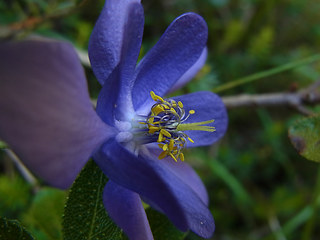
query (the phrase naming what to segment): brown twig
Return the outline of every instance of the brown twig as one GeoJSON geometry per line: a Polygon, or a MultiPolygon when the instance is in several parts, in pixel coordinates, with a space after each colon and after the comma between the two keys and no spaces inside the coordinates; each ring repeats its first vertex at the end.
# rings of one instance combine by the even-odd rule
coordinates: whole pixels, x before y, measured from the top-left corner
{"type": "Polygon", "coordinates": [[[299,91],[295,92],[272,93],[266,94],[246,94],[235,96],[223,97],[223,102],[225,103],[226,107],[230,109],[234,108],[245,107],[273,106],[285,106],[293,108],[297,110],[301,113],[305,115],[311,115],[314,113],[305,107],[308,105],[314,105],[320,103],[320,90],[319,92],[320,81],[318,81],[313,84],[299,91]]]}
{"type": "Polygon", "coordinates": [[[22,33],[25,33],[33,30],[40,26],[40,25],[44,23],[52,20],[61,18],[65,16],[73,13],[84,6],[87,2],[89,0],[82,0],[81,2],[76,5],[70,7],[62,10],[60,10],[49,15],[39,16],[35,16],[29,17],[21,21],[13,23],[7,26],[0,26],[0,37],[3,39],[9,39],[14,38],[18,36],[22,33]]]}
{"type": "MultiPolygon", "coordinates": [[[[244,94],[235,96],[221,97],[224,103],[228,109],[231,109],[243,107],[264,107],[269,106],[278,107],[283,106],[290,107],[295,109],[304,115],[308,116],[314,114],[314,113],[307,108],[306,109],[306,105],[315,105],[320,103],[320,92],[318,89],[320,86],[320,80],[313,84],[299,91],[295,92],[290,92],[262,94],[244,94]]],[[[96,99],[91,99],[92,105],[96,108],[97,101],[96,99]]]]}
{"type": "Polygon", "coordinates": [[[13,39],[25,34],[35,29],[42,24],[52,19],[57,18],[64,16],[67,13],[65,12],[57,14],[48,16],[44,16],[30,17],[22,21],[13,23],[7,26],[0,26],[0,38],[5,40],[9,39],[13,39]]]}

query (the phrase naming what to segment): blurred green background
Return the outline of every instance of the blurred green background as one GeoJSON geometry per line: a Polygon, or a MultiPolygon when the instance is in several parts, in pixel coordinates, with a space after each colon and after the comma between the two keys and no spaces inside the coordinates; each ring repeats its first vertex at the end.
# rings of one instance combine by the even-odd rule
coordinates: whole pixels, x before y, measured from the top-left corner
{"type": "MultiPolygon", "coordinates": [[[[298,155],[287,137],[288,128],[293,121],[302,117],[297,111],[280,106],[271,108],[240,108],[229,110],[229,129],[223,140],[211,147],[189,150],[185,152],[186,159],[197,171],[207,187],[210,197],[210,206],[216,222],[215,240],[259,240],[303,240],[320,239],[320,171],[319,164],[308,161],[298,155]]],[[[209,27],[208,49],[209,53],[207,63],[194,80],[177,93],[179,94],[210,89],[239,78],[316,54],[320,51],[320,1],[315,0],[142,0],[145,11],[145,29],[141,57],[145,54],[156,42],[174,18],[186,12],[196,12],[203,16],[209,27]]],[[[32,34],[40,35],[69,41],[80,51],[86,54],[88,42],[93,26],[104,4],[104,0],[89,0],[85,1],[73,0],[0,0],[0,35],[1,39],[16,38],[20,39],[32,34]]],[[[61,239],[60,219],[63,211],[65,192],[40,185],[32,186],[23,179],[5,152],[0,151],[0,216],[19,220],[39,239],[61,239]]],[[[318,80],[320,76],[320,62],[316,62],[248,84],[219,93],[222,97],[248,93],[287,92],[307,86],[318,80]]],[[[90,68],[86,66],[90,94],[94,100],[98,96],[100,87],[90,68]]],[[[186,239],[201,239],[190,233],[186,239]]],[[[320,113],[320,106],[315,106],[311,110],[320,113]]]]}

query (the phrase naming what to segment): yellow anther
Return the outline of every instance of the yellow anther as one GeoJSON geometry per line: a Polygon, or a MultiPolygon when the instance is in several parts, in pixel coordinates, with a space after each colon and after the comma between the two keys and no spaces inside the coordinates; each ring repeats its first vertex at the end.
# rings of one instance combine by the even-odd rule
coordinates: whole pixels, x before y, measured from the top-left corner
{"type": "Polygon", "coordinates": [[[162,149],[163,151],[167,151],[168,149],[168,145],[166,144],[164,145],[163,145],[162,149]]]}
{"type": "Polygon", "coordinates": [[[169,110],[170,108],[170,106],[169,106],[165,104],[163,105],[164,109],[169,110]]]}
{"type": "Polygon", "coordinates": [[[191,110],[190,109],[189,114],[191,114],[191,115],[195,113],[195,110],[191,110]]]}
{"type": "Polygon", "coordinates": [[[191,143],[195,143],[194,142],[189,136],[188,139],[191,143]]]}
{"type": "Polygon", "coordinates": [[[159,158],[160,160],[166,157],[167,156],[167,152],[165,151],[164,151],[158,156],[158,160],[159,158]]]}
{"type": "Polygon", "coordinates": [[[155,92],[151,91],[150,94],[153,100],[156,101],[160,100],[162,102],[166,102],[163,100],[164,99],[154,93],[155,92]]]}
{"type": "Polygon", "coordinates": [[[151,126],[149,126],[149,133],[152,134],[158,131],[159,131],[159,127],[151,126]]]}
{"type": "Polygon", "coordinates": [[[152,108],[151,112],[156,116],[160,113],[164,111],[164,107],[161,105],[156,105],[156,106],[152,108]]]}
{"type": "Polygon", "coordinates": [[[160,131],[157,142],[162,142],[164,140],[163,135],[160,131]]]}
{"type": "Polygon", "coordinates": [[[151,98],[156,101],[155,99],[157,95],[152,91],[150,91],[151,98]]]}
{"type": "Polygon", "coordinates": [[[170,139],[169,146],[169,150],[172,151],[173,151],[174,147],[174,140],[172,139],[170,139]]]}
{"type": "Polygon", "coordinates": [[[168,154],[173,158],[176,163],[177,161],[177,160],[175,156],[171,153],[168,154]]]}
{"type": "Polygon", "coordinates": [[[161,129],[160,132],[159,137],[161,133],[162,134],[167,137],[170,138],[171,138],[171,134],[166,130],[165,129],[161,129]]]}
{"type": "Polygon", "coordinates": [[[175,109],[173,108],[172,108],[169,110],[175,114],[177,114],[175,109]]]}
{"type": "Polygon", "coordinates": [[[155,117],[152,117],[148,119],[148,123],[151,124],[153,124],[154,118],[155,117]]]}
{"type": "Polygon", "coordinates": [[[178,104],[180,108],[183,108],[183,104],[180,100],[178,103],[178,104]]]}
{"type": "Polygon", "coordinates": [[[185,154],[181,153],[179,155],[180,160],[183,161],[184,161],[184,155],[185,154]]]}
{"type": "Polygon", "coordinates": [[[164,145],[165,144],[158,144],[159,148],[161,148],[162,149],[164,145]]]}

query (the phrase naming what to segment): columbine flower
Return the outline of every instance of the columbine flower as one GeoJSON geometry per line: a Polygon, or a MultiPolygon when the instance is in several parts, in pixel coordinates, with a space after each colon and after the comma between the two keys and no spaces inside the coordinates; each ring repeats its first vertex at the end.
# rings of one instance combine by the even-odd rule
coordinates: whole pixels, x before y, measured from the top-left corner
{"type": "Polygon", "coordinates": [[[199,92],[167,99],[162,97],[169,91],[182,85],[192,78],[203,64],[206,57],[207,28],[203,19],[195,13],[188,13],[181,16],[172,23],[158,42],[136,66],[141,44],[144,20],[142,7],[139,0],[107,0],[90,39],[89,54],[93,70],[98,80],[103,86],[98,99],[96,112],[92,109],[83,70],[70,44],[55,41],[31,40],[14,43],[1,43],[0,48],[0,137],[7,142],[33,172],[55,187],[68,188],[91,155],[109,179],[104,191],[103,201],[109,214],[131,239],[152,239],[152,234],[141,202],[141,198],[153,207],[162,212],[182,231],[191,230],[203,237],[210,237],[214,230],[214,222],[211,214],[207,207],[208,199],[207,193],[200,179],[188,164],[184,162],[183,148],[212,144],[224,135],[227,125],[227,116],[225,108],[220,98],[211,92],[199,92]]]}

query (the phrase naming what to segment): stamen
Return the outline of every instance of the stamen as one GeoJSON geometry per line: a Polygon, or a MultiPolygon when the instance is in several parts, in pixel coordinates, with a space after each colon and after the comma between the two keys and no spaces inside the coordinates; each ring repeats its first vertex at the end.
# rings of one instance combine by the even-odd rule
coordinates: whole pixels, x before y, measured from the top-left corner
{"type": "Polygon", "coordinates": [[[166,130],[165,129],[161,129],[160,132],[161,133],[165,136],[169,138],[171,138],[171,134],[166,130]]]}
{"type": "Polygon", "coordinates": [[[172,139],[170,139],[169,145],[169,149],[171,152],[174,148],[174,140],[172,139]]]}
{"type": "Polygon", "coordinates": [[[158,156],[158,160],[159,158],[160,160],[166,157],[167,156],[167,152],[165,151],[164,151],[158,156]]]}
{"type": "Polygon", "coordinates": [[[162,149],[163,151],[167,151],[168,149],[168,145],[166,144],[164,145],[163,145],[162,149]]]}
{"type": "Polygon", "coordinates": [[[161,102],[165,102],[161,97],[157,95],[152,91],[151,90],[150,94],[153,100],[156,101],[160,100],[161,102]]]}
{"type": "Polygon", "coordinates": [[[150,93],[151,97],[156,103],[152,106],[150,115],[146,117],[144,122],[140,121],[139,123],[147,128],[147,134],[150,138],[149,142],[156,141],[159,147],[162,151],[158,158],[162,159],[169,156],[175,161],[179,160],[184,161],[184,155],[182,152],[188,139],[193,144],[194,142],[184,131],[194,130],[211,132],[215,132],[215,127],[206,125],[214,122],[214,120],[192,123],[184,123],[191,115],[195,114],[195,110],[189,110],[187,116],[182,101],[175,102],[177,101],[170,99],[165,100],[151,91],[150,93]]]}
{"type": "Polygon", "coordinates": [[[158,115],[159,113],[164,111],[164,110],[163,106],[159,105],[156,106],[156,107],[152,109],[152,111],[154,115],[158,115]]]}
{"type": "Polygon", "coordinates": [[[189,137],[188,136],[188,140],[193,143],[195,142],[189,137]]]}
{"type": "Polygon", "coordinates": [[[168,154],[173,158],[176,163],[177,161],[177,160],[175,156],[171,153],[168,154]]]}
{"type": "Polygon", "coordinates": [[[184,155],[185,154],[181,153],[179,155],[180,160],[183,161],[184,161],[184,155]]]}
{"type": "Polygon", "coordinates": [[[158,127],[150,126],[149,127],[149,133],[153,134],[154,133],[158,131],[160,129],[158,127]]]}
{"type": "Polygon", "coordinates": [[[166,138],[163,138],[163,135],[160,131],[159,136],[157,142],[164,142],[162,141],[166,138]]]}
{"type": "Polygon", "coordinates": [[[195,130],[211,132],[217,131],[215,129],[215,127],[209,126],[202,126],[200,125],[208,124],[214,122],[214,120],[210,120],[206,121],[193,123],[181,124],[177,127],[178,132],[179,131],[195,130]]]}

